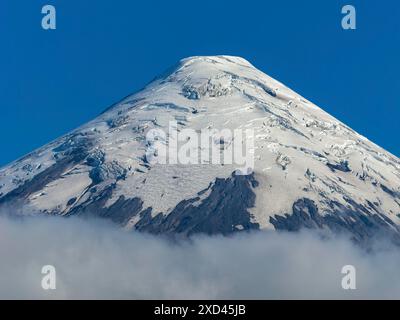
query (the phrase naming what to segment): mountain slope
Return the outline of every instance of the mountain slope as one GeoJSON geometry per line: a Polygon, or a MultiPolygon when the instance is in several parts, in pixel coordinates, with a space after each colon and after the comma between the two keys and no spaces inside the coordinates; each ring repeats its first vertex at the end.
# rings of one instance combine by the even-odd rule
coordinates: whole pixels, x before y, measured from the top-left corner
{"type": "MultiPolygon", "coordinates": [[[[141,91],[128,97],[113,106],[89,123],[1,169],[0,174],[0,207],[12,208],[15,214],[37,213],[69,216],[74,215],[106,217],[128,228],[152,232],[188,235],[199,232],[228,234],[239,230],[262,229],[297,230],[303,227],[323,229],[334,232],[350,232],[356,240],[361,242],[381,232],[400,240],[400,160],[360,135],[299,95],[255,68],[243,58],[227,56],[195,57],[184,59],[168,72],[157,78],[141,91]],[[204,129],[216,129],[211,144],[222,151],[232,145],[232,140],[227,140],[221,130],[251,129],[254,133],[253,166],[248,175],[237,175],[238,165],[201,162],[194,164],[164,164],[151,161],[157,156],[157,143],[147,138],[152,129],[167,131],[171,129],[171,121],[175,121],[178,132],[189,128],[199,132],[204,129]]],[[[169,148],[173,147],[169,141],[160,141],[169,148]]]]}

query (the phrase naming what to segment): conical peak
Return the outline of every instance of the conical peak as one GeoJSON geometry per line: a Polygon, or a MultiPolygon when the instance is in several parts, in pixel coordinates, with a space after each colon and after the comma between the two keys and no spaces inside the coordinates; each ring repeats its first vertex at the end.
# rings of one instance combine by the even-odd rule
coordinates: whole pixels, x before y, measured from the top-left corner
{"type": "Polygon", "coordinates": [[[188,81],[201,82],[208,79],[217,77],[223,74],[229,74],[241,76],[251,73],[261,73],[252,64],[245,59],[237,56],[220,55],[216,56],[193,56],[182,59],[176,64],[161,75],[157,79],[173,81],[187,80],[188,81]]]}
{"type": "Polygon", "coordinates": [[[222,65],[231,66],[236,65],[238,66],[254,68],[254,67],[250,62],[243,58],[238,56],[222,55],[218,55],[214,56],[194,56],[181,59],[179,64],[182,66],[185,66],[193,64],[202,65],[222,65]]]}
{"type": "Polygon", "coordinates": [[[227,78],[236,78],[256,80],[269,83],[274,82],[274,80],[256,68],[248,61],[242,57],[225,55],[219,55],[215,56],[198,56],[188,57],[181,60],[171,68],[155,79],[164,83],[165,81],[196,86],[202,85],[210,81],[222,83],[224,86],[227,78]]]}
{"type": "Polygon", "coordinates": [[[283,95],[285,99],[292,99],[293,95],[291,91],[282,84],[256,68],[248,61],[242,57],[225,55],[218,55],[216,56],[195,56],[182,59],[176,65],[160,76],[156,78],[156,81],[151,83],[152,94],[154,97],[155,87],[161,86],[165,92],[166,85],[176,86],[169,92],[178,90],[186,97],[193,99],[207,98],[208,97],[215,98],[225,96],[235,92],[242,92],[242,94],[247,94],[252,93],[257,94],[267,94],[276,98],[278,92],[283,95]]]}

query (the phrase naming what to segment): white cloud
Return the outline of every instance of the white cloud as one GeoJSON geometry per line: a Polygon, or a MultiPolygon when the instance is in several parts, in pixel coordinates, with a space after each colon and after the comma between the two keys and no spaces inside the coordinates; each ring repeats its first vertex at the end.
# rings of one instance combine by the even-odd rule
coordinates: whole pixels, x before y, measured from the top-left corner
{"type": "Polygon", "coordinates": [[[160,238],[133,232],[125,232],[102,221],[86,221],[76,218],[32,218],[21,220],[0,219],[0,298],[48,298],[52,299],[69,298],[142,298],[161,299],[268,298],[400,298],[400,281],[397,273],[400,262],[400,248],[381,243],[374,253],[367,253],[345,239],[322,240],[314,233],[280,234],[273,232],[263,232],[237,235],[229,238],[217,237],[198,237],[190,242],[172,243],[160,238]],[[347,292],[341,288],[342,266],[355,265],[357,272],[357,290],[347,292]],[[57,289],[53,291],[44,291],[41,286],[42,275],[41,270],[43,265],[55,265],[57,273],[57,289]]]}

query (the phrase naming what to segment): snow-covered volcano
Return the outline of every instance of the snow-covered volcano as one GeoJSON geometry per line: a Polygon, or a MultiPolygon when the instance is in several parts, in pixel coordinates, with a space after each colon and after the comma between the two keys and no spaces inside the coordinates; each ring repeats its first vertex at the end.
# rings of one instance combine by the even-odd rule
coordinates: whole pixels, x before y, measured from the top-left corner
{"type": "MultiPolygon", "coordinates": [[[[335,233],[348,231],[360,242],[382,232],[400,240],[400,160],[368,140],[331,116],[315,105],[255,68],[243,58],[228,56],[188,57],[141,90],[109,108],[94,120],[5,167],[0,170],[0,206],[19,214],[30,214],[99,216],[111,219],[127,228],[156,233],[190,235],[194,233],[223,234],[252,229],[298,230],[303,227],[324,229],[335,233]],[[254,169],[250,175],[236,175],[236,165],[207,163],[191,164],[162,164],[149,161],[148,131],[156,128],[167,131],[171,121],[175,121],[178,131],[189,128],[198,131],[206,128],[220,130],[251,129],[254,133],[254,169]]],[[[218,136],[213,142],[225,149],[218,136]]]]}

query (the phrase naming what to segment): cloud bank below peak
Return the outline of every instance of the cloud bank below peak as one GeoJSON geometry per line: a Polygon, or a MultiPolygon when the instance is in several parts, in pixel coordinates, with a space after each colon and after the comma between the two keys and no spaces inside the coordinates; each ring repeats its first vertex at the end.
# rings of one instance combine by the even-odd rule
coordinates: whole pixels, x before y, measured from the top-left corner
{"type": "Polygon", "coordinates": [[[197,237],[190,241],[172,243],[160,238],[139,233],[123,231],[102,221],[89,221],[76,218],[67,219],[53,218],[32,218],[21,220],[12,220],[2,217],[0,221],[0,254],[1,258],[0,287],[0,298],[5,299],[73,299],[282,299],[319,299],[400,298],[400,282],[398,278],[398,266],[400,262],[399,249],[382,242],[376,243],[376,250],[369,254],[344,238],[325,240],[312,232],[292,233],[261,232],[246,234],[239,234],[232,237],[197,237]],[[56,269],[57,289],[45,291],[41,286],[42,276],[41,270],[44,265],[53,265],[56,269]],[[356,266],[356,290],[343,290],[341,286],[343,275],[341,271],[344,265],[356,266]]]}

